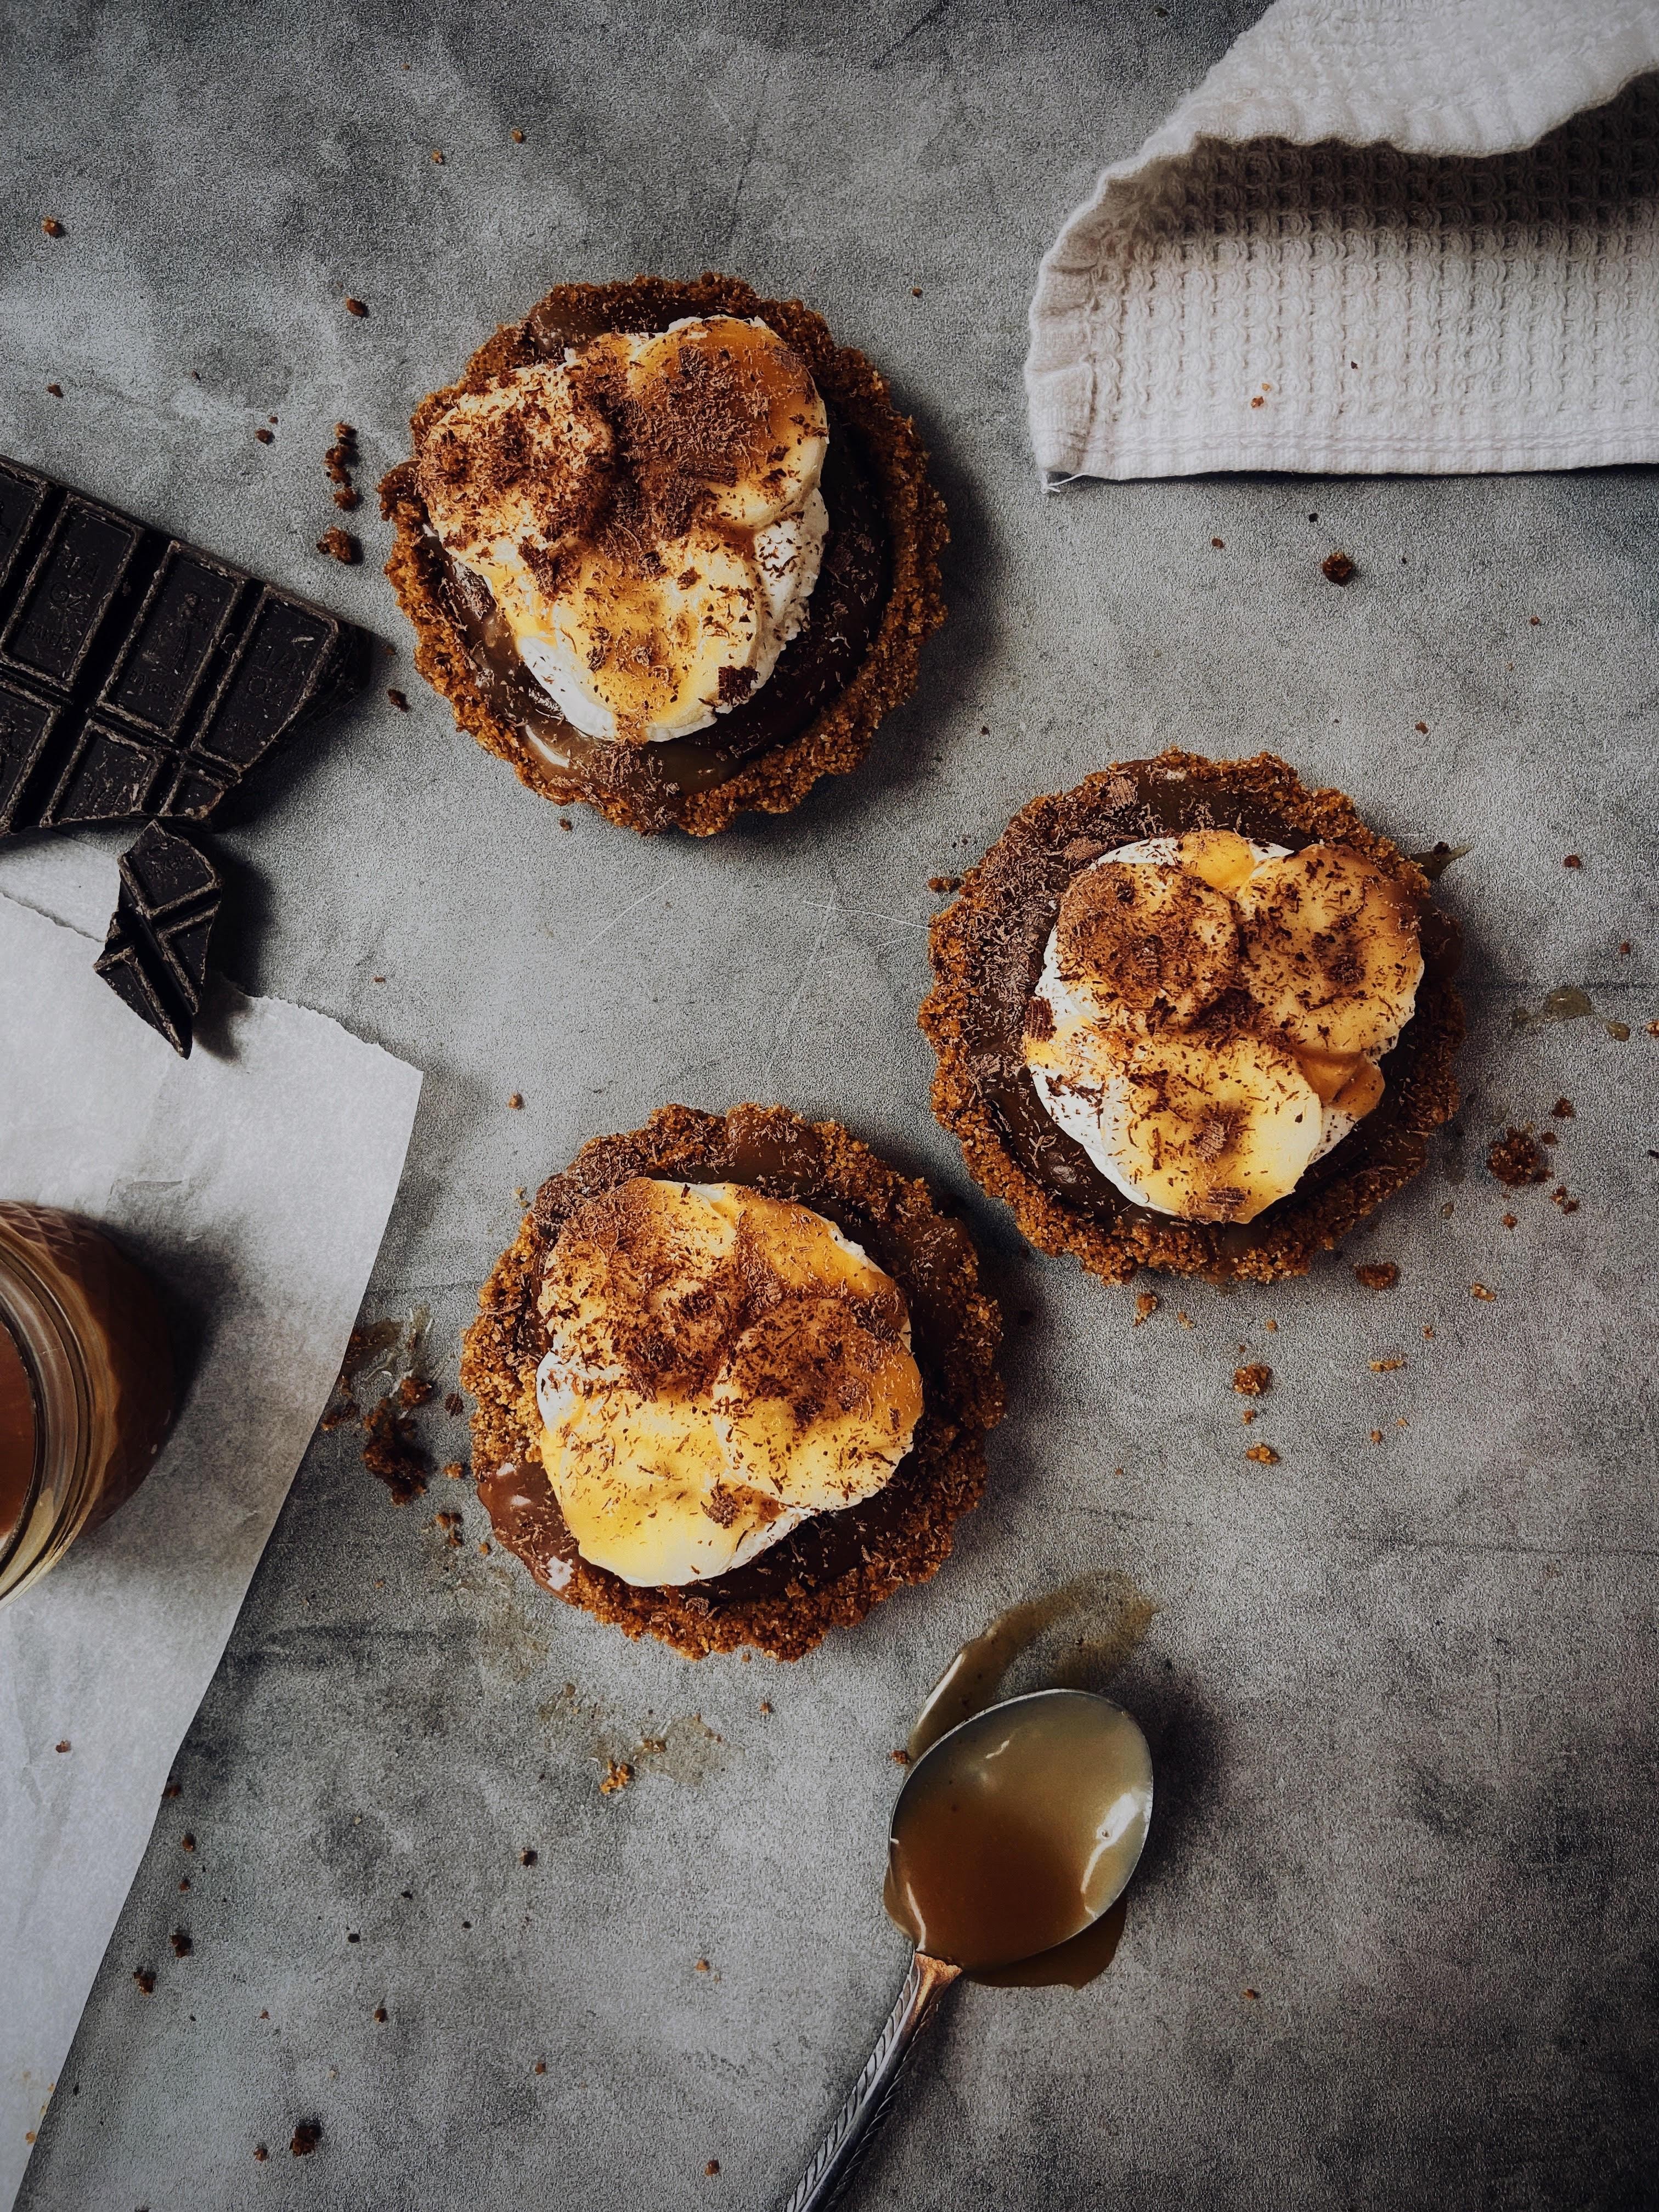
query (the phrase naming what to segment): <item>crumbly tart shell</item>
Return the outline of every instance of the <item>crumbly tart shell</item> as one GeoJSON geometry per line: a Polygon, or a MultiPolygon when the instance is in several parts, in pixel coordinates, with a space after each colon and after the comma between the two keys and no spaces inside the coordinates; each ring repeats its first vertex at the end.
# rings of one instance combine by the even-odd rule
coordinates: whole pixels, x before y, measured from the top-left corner
{"type": "Polygon", "coordinates": [[[784,1661],[804,1656],[833,1628],[854,1626],[901,1586],[930,1579],[951,1552],[954,1523],[979,1501],[986,1480],[985,1437],[1002,1417],[1005,1396],[994,1365],[1002,1330],[997,1304],[980,1285],[977,1255],[964,1229],[939,1212],[925,1182],[903,1176],[836,1122],[809,1123],[783,1108],[740,1104],[722,1116],[672,1104],[659,1109],[642,1129],[591,1140],[568,1169],[549,1179],[480,1292],[479,1312],[465,1337],[460,1381],[477,1402],[471,1423],[474,1478],[484,1486],[509,1462],[534,1469],[539,1462],[535,1370],[546,1346],[535,1304],[547,1253],[573,1211],[593,1195],[637,1175],[741,1182],[775,1197],[797,1199],[835,1221],[901,1284],[910,1306],[914,1351],[922,1374],[925,1407],[909,1452],[883,1491],[860,1505],[812,1519],[744,1567],[697,1586],[638,1588],[580,1558],[569,1542],[550,1485],[533,1532],[497,1522],[497,1534],[552,1594],[635,1637],[649,1633],[690,1658],[750,1646],[784,1661]],[[548,1572],[549,1540],[558,1544],[556,1573],[548,1572]]]}
{"type": "MultiPolygon", "coordinates": [[[[1109,1282],[1126,1281],[1140,1267],[1211,1279],[1265,1281],[1301,1273],[1424,1168],[1429,1134],[1454,1114],[1459,1100],[1453,1057],[1465,1030],[1462,1006],[1453,980],[1462,950],[1455,924],[1427,902],[1430,886],[1420,868],[1389,840],[1370,830],[1341,792],[1304,787],[1287,763],[1271,754],[1221,762],[1170,748],[1154,759],[1114,763],[1070,791],[1031,800],[963,882],[956,901],[933,919],[929,942],[935,981],[918,1018],[939,1059],[931,1096],[937,1119],[960,1140],[969,1170],[985,1191],[1009,1204],[1027,1241],[1047,1253],[1074,1255],[1086,1269],[1109,1282]],[[1379,1105],[1297,1188],[1246,1226],[1183,1222],[1120,1200],[1116,1210],[1085,1211],[1032,1171],[1030,1154],[994,1101],[997,1089],[1030,1082],[986,1010],[1024,1008],[1040,972],[1044,948],[1066,883],[1099,854],[1136,839],[1206,822],[1269,834],[1279,824],[1281,843],[1339,842],[1358,849],[1422,902],[1425,972],[1412,1019],[1382,1065],[1387,1087],[1379,1105]]],[[[1087,1158],[1069,1138],[1046,1122],[1042,1141],[1060,1158],[1087,1158]]]]}
{"type": "MultiPolygon", "coordinates": [[[[823,319],[800,301],[763,299],[740,280],[708,271],[688,283],[642,276],[626,283],[558,286],[521,321],[504,325],[472,356],[458,381],[423,399],[410,422],[416,444],[429,421],[454,398],[542,356],[526,333],[532,317],[569,314],[616,328],[653,328],[685,316],[761,317],[802,356],[832,407],[857,430],[882,501],[890,536],[890,583],[878,629],[862,664],[847,687],[798,734],[757,754],[728,780],[674,801],[673,823],[697,837],[720,832],[743,811],[781,814],[794,810],[822,776],[849,774],[865,761],[880,721],[915,690],[922,643],[946,618],[939,563],[949,535],[944,503],[927,477],[927,454],[913,421],[895,409],[884,378],[861,351],[836,344],[823,319]]],[[[412,460],[392,470],[380,485],[382,512],[398,532],[386,572],[415,631],[417,672],[451,703],[458,725],[509,765],[525,785],[558,805],[587,803],[611,821],[648,836],[665,827],[662,813],[627,792],[599,789],[542,761],[482,697],[464,641],[445,606],[412,460]]]]}

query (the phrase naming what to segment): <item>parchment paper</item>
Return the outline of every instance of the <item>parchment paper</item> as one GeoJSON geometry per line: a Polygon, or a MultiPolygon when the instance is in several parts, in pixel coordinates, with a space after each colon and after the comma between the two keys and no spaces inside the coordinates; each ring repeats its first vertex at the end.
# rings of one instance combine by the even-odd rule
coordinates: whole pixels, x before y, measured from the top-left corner
{"type": "Polygon", "coordinates": [[[94,848],[57,848],[9,860],[0,895],[0,1195],[73,1208],[117,1230],[161,1279],[181,1334],[190,1376],[180,1416],[156,1464],[132,1502],[0,1613],[0,2209],[13,2204],[38,2124],[149,1836],[171,1763],[217,1664],[252,1573],[338,1369],[399,1181],[420,1087],[419,1073],[316,1013],[277,1000],[248,998],[216,979],[191,1059],[182,1062],[92,972],[98,942],[40,908],[90,920],[115,903],[113,861],[94,848]]]}

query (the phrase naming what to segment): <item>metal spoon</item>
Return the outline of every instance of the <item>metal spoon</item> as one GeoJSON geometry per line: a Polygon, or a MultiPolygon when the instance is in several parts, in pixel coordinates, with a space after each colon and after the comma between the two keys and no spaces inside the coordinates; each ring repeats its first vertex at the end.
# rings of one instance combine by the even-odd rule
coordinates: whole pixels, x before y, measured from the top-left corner
{"type": "Polygon", "coordinates": [[[892,2100],[908,2050],[942,1995],[964,1970],[1001,1966],[1072,1939],[1109,1911],[1130,1880],[1146,1841],[1153,1791],[1150,1752],[1137,1723],[1108,1699],[1076,1690],[1047,1690],[989,1707],[943,1735],[911,1770],[894,1809],[889,1852],[887,1909],[918,1944],[903,1984],[870,2057],[785,2210],[825,2212],[892,2100]]]}

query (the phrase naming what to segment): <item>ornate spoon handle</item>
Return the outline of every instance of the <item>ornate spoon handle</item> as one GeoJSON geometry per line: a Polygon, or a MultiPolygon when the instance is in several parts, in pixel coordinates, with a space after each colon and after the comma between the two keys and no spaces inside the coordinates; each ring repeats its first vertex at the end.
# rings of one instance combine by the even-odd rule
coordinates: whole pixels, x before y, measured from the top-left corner
{"type": "Polygon", "coordinates": [[[914,1955],[906,1979],[870,2056],[802,2179],[787,2202],[783,2212],[826,2212],[850,2175],[860,2153],[892,2100],[911,2043],[932,2014],[940,1994],[959,1976],[958,1966],[918,1952],[914,1955]]]}

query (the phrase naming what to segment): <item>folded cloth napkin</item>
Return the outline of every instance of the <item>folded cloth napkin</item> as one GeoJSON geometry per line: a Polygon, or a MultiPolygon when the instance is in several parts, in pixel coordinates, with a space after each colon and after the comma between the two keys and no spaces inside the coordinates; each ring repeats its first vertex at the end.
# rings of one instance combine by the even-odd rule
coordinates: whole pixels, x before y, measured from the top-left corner
{"type": "Polygon", "coordinates": [[[1026,375],[1033,447],[1049,487],[1079,476],[1123,478],[1222,470],[1438,473],[1549,469],[1659,459],[1659,0],[1278,0],[1133,158],[1108,168],[1040,264],[1026,375]]]}

